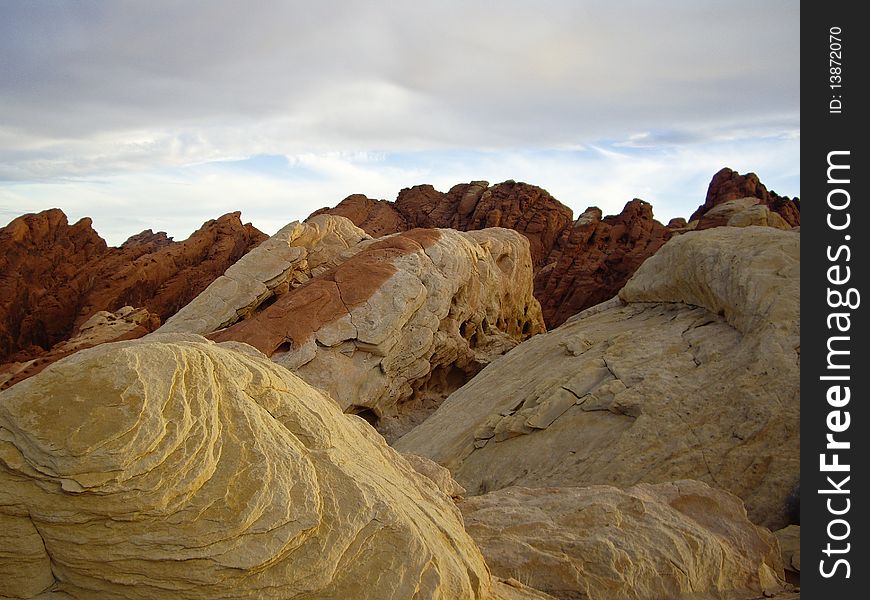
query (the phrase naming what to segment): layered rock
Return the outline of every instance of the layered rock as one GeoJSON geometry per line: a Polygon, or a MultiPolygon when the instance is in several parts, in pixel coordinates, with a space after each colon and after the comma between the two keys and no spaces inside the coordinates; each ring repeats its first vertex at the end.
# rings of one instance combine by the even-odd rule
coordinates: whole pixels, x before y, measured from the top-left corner
{"type": "Polygon", "coordinates": [[[545,320],[550,327],[559,325],[569,316],[614,295],[643,261],[654,253],[671,235],[671,231],[653,219],[651,206],[639,200],[630,201],[620,214],[603,218],[600,209],[590,208],[576,221],[572,221],[572,211],[538,186],[508,181],[490,186],[484,180],[454,186],[444,194],[428,184],[402,189],[394,203],[369,199],[361,195],[349,196],[333,209],[322,209],[313,215],[328,213],[346,217],[375,237],[416,227],[445,228],[469,231],[492,227],[506,227],[522,233],[529,241],[535,274],[535,295],[541,303],[545,320]]]}
{"type": "Polygon", "coordinates": [[[753,173],[742,175],[727,167],[716,173],[709,184],[705,202],[690,216],[690,221],[700,221],[699,228],[722,225],[714,220],[705,222],[711,210],[723,203],[744,198],[756,198],[773,213],[777,214],[791,227],[800,226],[800,202],[798,198],[781,197],[761,183],[757,175],[753,173]]]}
{"type": "Polygon", "coordinates": [[[306,223],[292,222],[241,258],[216,279],[201,293],[169,319],[159,330],[166,333],[181,332],[204,334],[213,332],[250,317],[257,311],[274,302],[283,294],[343,261],[347,252],[369,236],[350,221],[342,217],[323,215],[311,219],[306,223]]]}
{"type": "Polygon", "coordinates": [[[641,484],[624,490],[607,486],[556,488],[510,487],[459,502],[468,533],[475,539],[495,576],[513,577],[560,599],[617,600],[645,600],[690,598],[694,600],[760,596],[784,589],[783,568],[776,539],[769,531],[750,522],[739,498],[696,481],[686,480],[655,485],[641,484]]]}
{"type": "Polygon", "coordinates": [[[774,528],[788,524],[789,498],[799,479],[799,234],[765,227],[728,228],[686,233],[672,239],[640,268],[616,298],[575,316],[558,329],[532,338],[487,367],[468,384],[451,395],[430,418],[395,443],[400,451],[424,455],[449,468],[471,495],[511,486],[630,485],[692,478],[730,491],[745,501],[752,521],[774,528]]]}
{"type": "Polygon", "coordinates": [[[97,312],[80,327],[77,334],[68,340],[60,342],[36,358],[22,362],[14,362],[0,365],[0,391],[38,373],[49,365],[77,351],[105,343],[139,338],[157,329],[160,324],[159,318],[144,309],[137,309],[127,306],[113,313],[102,311],[97,312]]]}
{"type": "Polygon", "coordinates": [[[30,598],[47,589],[77,598],[186,599],[298,598],[303,599],[364,598],[470,599],[491,597],[491,577],[454,504],[428,479],[420,475],[360,418],[344,415],[332,400],[245,345],[218,346],[197,336],[175,335],[103,345],[79,352],[0,395],[0,596],[30,598]]]}
{"type": "Polygon", "coordinates": [[[391,438],[425,418],[446,395],[463,384],[489,362],[524,339],[544,330],[538,302],[532,297],[532,268],[527,239],[511,230],[496,228],[464,233],[451,230],[417,229],[358,244],[345,255],[346,260],[282,295],[254,315],[210,336],[217,341],[233,340],[247,342],[317,387],[324,389],[347,410],[361,414],[391,438]]]}
{"type": "Polygon", "coordinates": [[[60,209],[19,217],[0,230],[0,362],[30,360],[61,341],[76,335],[82,325],[98,311],[113,312],[125,306],[145,308],[163,321],[192,299],[240,257],[267,237],[248,224],[244,226],[236,212],[208,222],[184,242],[171,242],[164,234],[147,231],[132,238],[120,248],[109,248],[92,228],[90,219],[83,219],[71,226],[60,209]]]}

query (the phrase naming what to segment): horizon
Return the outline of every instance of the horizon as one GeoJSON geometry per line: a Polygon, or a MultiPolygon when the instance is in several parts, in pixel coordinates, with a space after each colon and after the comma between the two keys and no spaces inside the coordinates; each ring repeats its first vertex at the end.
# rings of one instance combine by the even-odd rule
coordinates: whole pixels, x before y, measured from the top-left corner
{"type": "Polygon", "coordinates": [[[402,6],[351,0],[323,7],[268,2],[257,12],[231,2],[108,4],[99,2],[18,4],[0,6],[0,51],[7,58],[0,71],[0,222],[56,206],[73,222],[89,216],[96,231],[113,246],[148,228],[182,241],[206,221],[235,210],[266,234],[355,193],[392,201],[401,189],[427,183],[442,191],[460,182],[518,180],[543,188],[578,215],[590,205],[614,215],[635,196],[651,203],[658,221],[689,216],[703,201],[711,177],[723,167],[757,174],[767,188],[787,197],[800,196],[799,3],[782,0],[707,5],[678,0],[665,4],[550,1],[533,7],[515,1],[487,7],[452,1],[402,6]],[[742,20],[751,13],[752,28],[742,20]]]}

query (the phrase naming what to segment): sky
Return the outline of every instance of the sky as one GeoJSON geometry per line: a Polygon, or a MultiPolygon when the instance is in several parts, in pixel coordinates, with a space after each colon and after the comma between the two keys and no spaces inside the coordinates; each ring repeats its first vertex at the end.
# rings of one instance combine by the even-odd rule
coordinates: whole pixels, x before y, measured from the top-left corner
{"type": "Polygon", "coordinates": [[[97,231],[113,246],[147,227],[183,239],[207,220],[235,210],[267,234],[355,192],[393,201],[400,189],[428,182],[444,192],[458,182],[516,180],[542,186],[577,214],[594,205],[613,215],[635,196],[652,203],[658,220],[688,215],[702,202],[712,175],[724,166],[757,173],[768,188],[787,196],[800,196],[799,2],[795,0],[689,0],[387,1],[149,0],[0,2],[0,226],[21,214],[58,206],[74,221],[89,215],[97,231]]]}

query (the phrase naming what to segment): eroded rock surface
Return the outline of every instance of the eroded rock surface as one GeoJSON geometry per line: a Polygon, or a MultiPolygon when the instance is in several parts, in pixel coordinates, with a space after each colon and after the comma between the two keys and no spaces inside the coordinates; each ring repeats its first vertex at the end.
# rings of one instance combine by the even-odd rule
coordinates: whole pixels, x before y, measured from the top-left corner
{"type": "Polygon", "coordinates": [[[343,261],[347,252],[369,236],[350,221],[342,217],[323,215],[311,219],[306,223],[292,222],[241,258],[197,296],[168,320],[160,329],[161,333],[183,332],[206,334],[222,329],[247,318],[285,293],[343,261]]]}
{"type": "Polygon", "coordinates": [[[375,424],[389,439],[425,418],[446,394],[464,383],[497,356],[544,328],[538,303],[532,295],[532,269],[527,239],[512,230],[497,228],[464,233],[451,230],[417,229],[358,244],[347,259],[277,298],[275,302],[250,317],[212,335],[213,339],[242,341],[251,344],[313,385],[325,390],[347,410],[357,412],[375,424]]]}
{"type": "Polygon", "coordinates": [[[447,192],[440,192],[430,185],[421,185],[401,190],[395,202],[371,199],[359,194],[350,196],[333,208],[323,208],[313,214],[332,214],[346,217],[375,237],[419,227],[448,228],[466,231],[492,227],[507,227],[520,232],[529,239],[535,273],[535,294],[541,304],[546,324],[551,328],[561,325],[568,317],[605,300],[616,294],[645,259],[652,255],[675,233],[727,225],[736,226],[760,225],[786,229],[800,225],[800,200],[781,197],[770,191],[751,173],[744,176],[726,168],[717,173],[711,181],[705,202],[692,216],[689,224],[682,218],[672,219],[666,227],[654,219],[651,205],[637,199],[628,202],[620,214],[605,217],[600,209],[591,206],[574,221],[572,211],[540,187],[520,182],[508,181],[490,186],[485,180],[455,185],[447,192]],[[721,204],[749,197],[753,199],[741,215],[731,221],[711,211],[721,204]]]}
{"type": "Polygon", "coordinates": [[[154,234],[149,230],[133,237],[120,248],[109,248],[92,228],[90,219],[83,219],[70,226],[62,210],[53,209],[19,217],[0,230],[0,362],[25,362],[78,333],[82,325],[98,311],[114,312],[125,306],[144,308],[164,321],[192,299],[240,257],[267,237],[249,224],[242,224],[239,213],[231,213],[209,222],[183,242],[172,242],[163,233],[154,234]]]}
{"type": "Polygon", "coordinates": [[[451,395],[430,418],[395,443],[400,451],[424,455],[449,468],[459,483],[472,495],[511,486],[629,485],[693,478],[730,491],[745,501],[751,520],[775,529],[788,524],[788,499],[799,478],[799,234],[764,227],[724,228],[677,235],[643,265],[616,298],[575,316],[558,329],[532,338],[488,366],[469,383],[451,395]]]}
{"type": "Polygon", "coordinates": [[[430,480],[419,474],[360,418],[344,415],[333,401],[245,344],[215,345],[198,336],[178,334],[104,345],[79,352],[0,394],[0,595],[30,598],[47,589],[81,599],[267,599],[410,598],[446,600],[490,597],[491,577],[455,506],[430,480]]]}
{"type": "Polygon", "coordinates": [[[694,600],[760,596],[784,589],[783,569],[776,540],[769,531],[750,522],[739,498],[696,481],[685,480],[657,485],[642,484],[623,490],[608,486],[553,488],[510,487],[460,501],[467,531],[475,539],[495,576],[515,578],[556,597],[567,600],[646,600],[690,598],[694,600]]]}
{"type": "Polygon", "coordinates": [[[444,194],[427,184],[401,190],[395,203],[371,199],[358,195],[348,197],[333,209],[322,209],[314,215],[326,213],[345,216],[374,236],[416,227],[449,228],[465,231],[477,230],[489,227],[506,227],[520,232],[528,238],[535,274],[535,294],[541,304],[545,320],[550,327],[559,325],[569,316],[614,295],[643,261],[657,250],[671,235],[671,231],[653,219],[651,206],[639,200],[630,201],[619,215],[604,217],[598,208],[590,208],[573,222],[571,210],[538,186],[508,181],[490,186],[486,181],[458,184],[444,194]]]}
{"type": "Polygon", "coordinates": [[[774,192],[768,190],[755,173],[743,175],[727,167],[715,174],[709,185],[705,201],[690,217],[689,221],[700,220],[700,228],[716,226],[723,224],[712,220],[705,221],[708,217],[709,212],[718,205],[733,200],[747,198],[756,198],[773,213],[778,214],[791,227],[800,226],[800,202],[798,198],[781,197],[774,192]]]}
{"type": "Polygon", "coordinates": [[[98,311],[79,327],[78,334],[68,340],[60,342],[44,353],[40,353],[38,357],[24,362],[14,362],[0,365],[0,391],[39,372],[54,362],[80,350],[105,343],[139,338],[155,330],[160,324],[159,318],[143,308],[137,309],[127,306],[112,313],[105,311],[98,311]]]}

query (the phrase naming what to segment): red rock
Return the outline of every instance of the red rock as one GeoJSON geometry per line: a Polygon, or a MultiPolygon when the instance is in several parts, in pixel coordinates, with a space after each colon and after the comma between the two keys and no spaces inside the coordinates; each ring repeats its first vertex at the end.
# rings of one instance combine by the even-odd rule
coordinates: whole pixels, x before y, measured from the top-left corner
{"type": "Polygon", "coordinates": [[[758,198],[772,211],[779,213],[792,227],[800,225],[800,202],[799,198],[782,197],[769,190],[760,181],[757,175],[753,173],[742,175],[727,167],[715,174],[709,185],[705,201],[692,215],[689,220],[700,220],[698,228],[703,229],[723,224],[718,222],[705,223],[702,216],[712,208],[727,201],[749,197],[758,198]]]}
{"type": "Polygon", "coordinates": [[[62,210],[53,209],[19,217],[0,230],[0,361],[26,361],[76,334],[78,327],[100,310],[115,311],[126,305],[143,308],[164,320],[193,298],[240,257],[267,237],[249,224],[243,225],[237,212],[208,222],[184,242],[173,242],[162,233],[154,234],[149,231],[136,235],[119,248],[109,248],[92,228],[90,219],[83,219],[70,226],[62,210]]]}
{"type": "Polygon", "coordinates": [[[376,237],[408,230],[409,228],[403,216],[399,213],[391,202],[371,199],[362,194],[354,194],[342,200],[334,209],[326,207],[312,213],[309,218],[321,214],[328,214],[345,217],[372,236],[376,237]]]}
{"type": "Polygon", "coordinates": [[[650,205],[638,200],[629,203],[620,215],[603,219],[599,209],[590,209],[574,224],[571,210],[540,187],[511,181],[490,186],[484,180],[453,186],[446,194],[429,185],[421,185],[401,190],[395,203],[371,200],[361,196],[351,196],[334,209],[322,209],[315,214],[326,212],[348,217],[371,235],[381,235],[413,227],[450,228],[466,231],[494,227],[510,228],[522,233],[529,239],[532,258],[536,272],[535,294],[542,306],[547,326],[559,326],[568,316],[615,295],[643,260],[656,251],[670,236],[668,229],[653,219],[650,205]],[[398,228],[390,231],[386,225],[389,219],[398,228]]]}
{"type": "Polygon", "coordinates": [[[651,205],[639,199],[628,202],[619,215],[601,218],[601,212],[598,208],[589,209],[570,227],[563,230],[552,253],[548,257],[548,264],[537,272],[535,279],[535,295],[540,304],[549,328],[560,325],[571,315],[613,297],[646,259],[657,251],[672,235],[671,231],[653,218],[651,205]]]}

